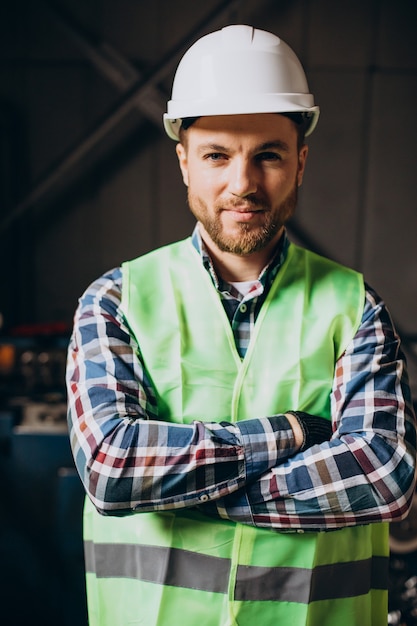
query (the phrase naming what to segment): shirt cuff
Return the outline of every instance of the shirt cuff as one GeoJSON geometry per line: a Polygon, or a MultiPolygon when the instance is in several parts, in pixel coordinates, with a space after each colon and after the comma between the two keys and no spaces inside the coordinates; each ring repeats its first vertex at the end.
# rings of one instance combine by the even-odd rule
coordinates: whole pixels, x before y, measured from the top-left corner
{"type": "Polygon", "coordinates": [[[273,467],[283,462],[293,455],[297,449],[293,430],[286,416],[282,414],[264,418],[244,420],[235,424],[240,431],[245,452],[246,474],[246,481],[256,479],[273,467]]]}

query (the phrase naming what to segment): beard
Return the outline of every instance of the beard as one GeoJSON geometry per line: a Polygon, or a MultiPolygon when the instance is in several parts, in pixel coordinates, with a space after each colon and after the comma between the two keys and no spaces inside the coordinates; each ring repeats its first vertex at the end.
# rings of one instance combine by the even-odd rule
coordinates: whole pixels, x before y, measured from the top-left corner
{"type": "Polygon", "coordinates": [[[200,222],[211,239],[221,251],[239,255],[247,255],[264,249],[275,238],[278,233],[293,215],[297,204],[298,192],[298,186],[296,182],[287,197],[276,208],[271,208],[269,203],[255,195],[248,196],[243,199],[239,198],[225,203],[219,202],[214,205],[214,210],[209,211],[208,206],[202,198],[194,195],[188,189],[188,201],[190,209],[196,219],[200,222]],[[259,211],[259,218],[255,224],[244,222],[235,222],[233,232],[228,232],[225,228],[221,218],[221,213],[226,209],[231,209],[235,207],[244,208],[248,211],[259,211]]]}

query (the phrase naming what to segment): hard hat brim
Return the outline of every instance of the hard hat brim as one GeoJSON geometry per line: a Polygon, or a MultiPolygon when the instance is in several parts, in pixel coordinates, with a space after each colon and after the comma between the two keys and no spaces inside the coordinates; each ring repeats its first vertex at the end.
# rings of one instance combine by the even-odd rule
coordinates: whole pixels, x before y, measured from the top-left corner
{"type": "MultiPolygon", "coordinates": [[[[275,110],[255,111],[246,111],[238,112],[234,111],[229,113],[222,113],[222,115],[252,114],[261,113],[302,113],[307,119],[305,127],[305,137],[311,135],[318,122],[320,111],[319,106],[313,106],[306,110],[305,108],[301,109],[296,107],[292,109],[288,108],[280,111],[275,110]]],[[[180,117],[173,116],[169,113],[165,113],[163,117],[163,122],[165,130],[168,136],[175,141],[179,141],[179,133],[183,119],[190,117],[201,117],[218,115],[220,114],[210,114],[210,113],[183,115],[180,117]]]]}

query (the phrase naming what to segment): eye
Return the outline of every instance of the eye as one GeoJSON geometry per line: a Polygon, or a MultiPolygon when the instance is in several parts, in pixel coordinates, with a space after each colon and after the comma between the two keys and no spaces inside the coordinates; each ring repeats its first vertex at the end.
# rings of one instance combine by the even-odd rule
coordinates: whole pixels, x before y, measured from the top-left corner
{"type": "Polygon", "coordinates": [[[257,161],[270,161],[272,162],[277,161],[281,161],[282,159],[281,155],[275,152],[269,151],[265,151],[267,152],[262,152],[256,155],[256,157],[255,157],[257,161]]]}
{"type": "Polygon", "coordinates": [[[213,152],[205,155],[205,160],[216,162],[218,162],[227,158],[225,154],[218,152],[213,152]]]}

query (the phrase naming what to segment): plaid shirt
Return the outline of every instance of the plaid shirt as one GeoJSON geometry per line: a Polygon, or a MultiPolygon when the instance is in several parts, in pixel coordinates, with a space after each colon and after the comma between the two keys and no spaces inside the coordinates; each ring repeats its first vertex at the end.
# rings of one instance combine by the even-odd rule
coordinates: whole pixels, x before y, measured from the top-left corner
{"type": "MultiPolygon", "coordinates": [[[[331,399],[333,434],[331,441],[316,445],[302,453],[296,453],[293,432],[284,414],[236,422],[206,423],[197,419],[190,425],[174,424],[158,421],[158,408],[153,390],[141,360],[140,349],[120,309],[122,282],[122,271],[118,267],[95,281],[80,299],[69,349],[67,375],[70,436],[75,462],[88,494],[99,511],[111,515],[189,507],[196,507],[207,514],[262,527],[303,531],[398,519],[407,512],[414,488],[415,422],[405,367],[399,340],[383,301],[367,286],[361,325],[352,341],[336,364],[331,399]]],[[[233,286],[218,279],[196,229],[193,235],[193,241],[218,290],[232,326],[238,351],[244,357],[259,310],[282,263],[289,245],[285,236],[273,260],[243,298],[233,286]]]]}

